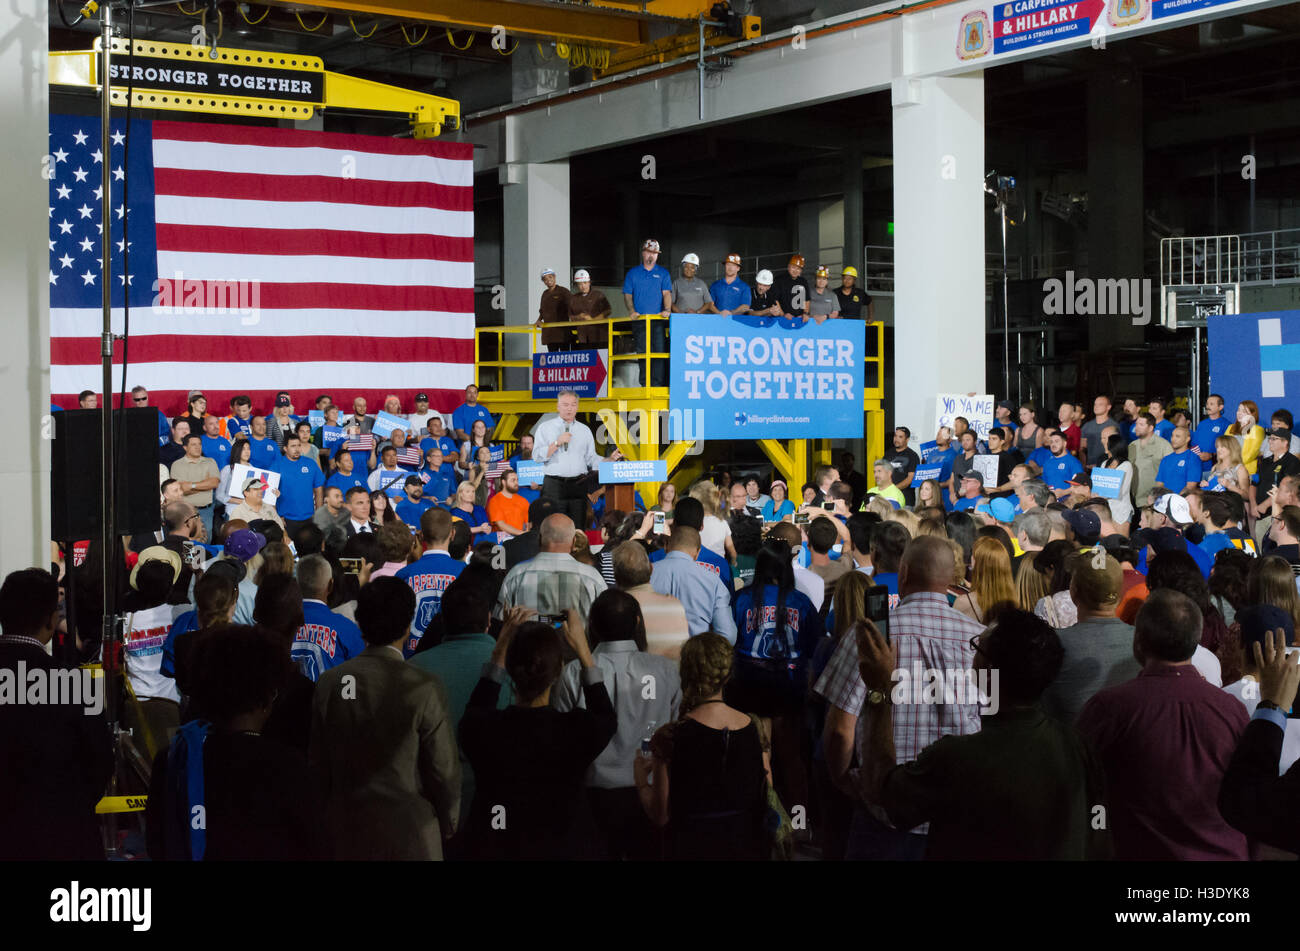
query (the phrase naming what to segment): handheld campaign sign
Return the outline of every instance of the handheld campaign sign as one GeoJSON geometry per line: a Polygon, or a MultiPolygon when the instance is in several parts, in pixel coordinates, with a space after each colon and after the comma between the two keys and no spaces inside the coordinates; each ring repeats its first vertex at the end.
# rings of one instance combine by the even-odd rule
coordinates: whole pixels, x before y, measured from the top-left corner
{"type": "Polygon", "coordinates": [[[922,462],[927,462],[939,451],[937,441],[928,441],[920,444],[917,448],[922,462]]]}
{"type": "Polygon", "coordinates": [[[325,425],[323,427],[323,446],[326,451],[331,453],[345,437],[345,432],[342,427],[325,425]]]}
{"type": "Polygon", "coordinates": [[[980,440],[986,440],[993,424],[994,412],[994,397],[990,394],[971,396],[956,394],[938,393],[936,397],[936,413],[935,430],[944,427],[952,428],[954,419],[960,416],[965,418],[980,440]]]}
{"type": "Polygon", "coordinates": [[[544,463],[534,461],[522,460],[516,464],[516,469],[521,485],[541,485],[544,478],[544,463]]]}
{"type": "Polygon", "coordinates": [[[994,455],[975,455],[972,459],[972,468],[982,474],[984,480],[983,484],[985,489],[997,488],[998,482],[998,457],[994,455]]]}
{"type": "Polygon", "coordinates": [[[270,470],[253,467],[240,462],[232,467],[228,496],[225,501],[237,504],[243,500],[242,487],[245,481],[251,477],[259,478],[263,484],[263,503],[275,507],[280,474],[270,470]]]}
{"type": "Polygon", "coordinates": [[[1119,469],[1107,469],[1099,467],[1093,467],[1090,471],[1093,492],[1096,496],[1106,499],[1118,499],[1124,480],[1124,472],[1119,469]]]}
{"type": "Polygon", "coordinates": [[[861,321],[835,320],[800,325],[755,327],[733,317],[691,314],[672,316],[670,328],[671,351],[670,408],[673,414],[693,414],[698,421],[699,438],[726,440],[773,438],[861,438],[865,358],[865,326],[861,321]]]}
{"type": "Polygon", "coordinates": [[[394,429],[407,429],[408,421],[401,417],[382,411],[376,415],[372,428],[372,433],[380,438],[388,438],[394,429]]]}
{"type": "Polygon", "coordinates": [[[913,484],[918,486],[923,482],[929,480],[939,480],[943,468],[941,464],[932,466],[918,467],[914,472],[913,484]]]}
{"type": "Polygon", "coordinates": [[[322,427],[325,422],[324,411],[312,410],[308,414],[308,419],[313,433],[322,427]]]}
{"type": "Polygon", "coordinates": [[[643,482],[663,482],[667,480],[667,465],[665,460],[620,460],[601,462],[599,468],[599,481],[603,484],[617,484],[643,482]]]}

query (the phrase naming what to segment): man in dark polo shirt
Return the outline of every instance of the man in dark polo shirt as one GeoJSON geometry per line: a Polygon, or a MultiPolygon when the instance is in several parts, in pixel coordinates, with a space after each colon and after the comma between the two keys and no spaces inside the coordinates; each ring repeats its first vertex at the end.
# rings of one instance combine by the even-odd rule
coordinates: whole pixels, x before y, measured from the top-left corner
{"type": "Polygon", "coordinates": [[[1199,607],[1185,595],[1167,588],[1151,592],[1137,615],[1133,652],[1144,668],[1134,680],[1099,691],[1084,706],[1076,726],[1100,759],[1107,780],[1108,824],[1113,832],[1117,860],[1248,860],[1247,837],[1230,827],[1219,812],[1217,800],[1223,776],[1249,718],[1239,699],[1208,683],[1191,663],[1201,638],[1203,619],[1199,607]]]}
{"type": "Polygon", "coordinates": [[[549,324],[562,323],[569,321],[568,303],[571,295],[569,289],[558,285],[554,269],[544,268],[540,277],[546,288],[541,296],[537,321],[537,325],[542,328],[542,344],[552,351],[568,350],[572,348],[572,335],[569,327],[550,327],[549,324]]]}
{"type": "Polygon", "coordinates": [[[772,288],[782,309],[782,313],[787,316],[799,317],[807,315],[810,295],[810,288],[806,278],[802,277],[802,271],[805,265],[805,258],[797,253],[790,258],[786,271],[776,276],[772,288]]]}
{"type": "Polygon", "coordinates": [[[874,304],[869,294],[863,289],[855,286],[858,276],[857,269],[851,266],[842,270],[842,285],[834,291],[839,303],[839,314],[841,318],[861,319],[865,308],[867,322],[874,320],[874,304]]]}
{"type": "Polygon", "coordinates": [[[1260,517],[1273,513],[1273,500],[1270,496],[1270,490],[1279,485],[1283,477],[1300,474],[1300,460],[1290,453],[1291,430],[1281,427],[1273,427],[1267,438],[1267,443],[1272,453],[1272,457],[1268,459],[1260,458],[1258,462],[1258,483],[1255,496],[1258,501],[1258,511],[1260,517]]]}
{"type": "Polygon", "coordinates": [[[915,489],[912,484],[915,471],[920,463],[919,455],[907,446],[911,431],[905,426],[896,427],[893,440],[893,450],[885,454],[885,458],[893,468],[892,481],[903,493],[908,506],[915,504],[915,489]]]}
{"type": "Polygon", "coordinates": [[[1045,715],[1037,701],[1060,669],[1063,651],[1058,635],[1045,621],[1024,610],[1003,612],[996,625],[976,636],[974,667],[993,697],[982,709],[981,730],[967,735],[943,735],[908,763],[896,764],[894,729],[895,708],[913,700],[911,686],[895,682],[896,651],[868,620],[855,627],[861,676],[866,688],[859,788],[863,798],[882,807],[896,829],[912,829],[930,823],[925,858],[932,860],[1084,860],[1110,857],[1108,831],[1094,827],[1096,806],[1104,805],[1097,763],[1073,728],[1045,715]]]}
{"type": "MultiPolygon", "coordinates": [[[[592,288],[590,274],[584,269],[580,269],[573,275],[577,291],[571,294],[567,302],[568,317],[570,321],[604,320],[609,317],[612,307],[601,290],[592,288]]],[[[594,326],[577,328],[578,346],[585,348],[604,348],[608,346],[608,325],[603,323],[594,326]]]]}

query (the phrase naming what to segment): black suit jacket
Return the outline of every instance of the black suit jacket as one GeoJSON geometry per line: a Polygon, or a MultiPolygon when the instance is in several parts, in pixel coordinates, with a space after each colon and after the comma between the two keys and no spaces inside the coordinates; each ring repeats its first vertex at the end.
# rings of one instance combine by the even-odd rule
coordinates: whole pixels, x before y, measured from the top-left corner
{"type": "Polygon", "coordinates": [[[538,530],[534,528],[502,544],[505,553],[507,570],[522,562],[536,557],[540,550],[540,544],[538,530]]]}
{"type": "Polygon", "coordinates": [[[1300,852],[1300,762],[1295,763],[1283,776],[1277,775],[1285,733],[1273,724],[1259,720],[1251,720],[1243,734],[1222,781],[1219,797],[1219,808],[1224,820],[1248,837],[1291,852],[1300,852]]]}
{"type": "MultiPolygon", "coordinates": [[[[351,538],[359,532],[354,528],[351,517],[344,524],[344,528],[347,538],[351,538]]],[[[380,526],[372,520],[370,523],[372,534],[377,532],[380,526]]]]}
{"type": "MultiPolygon", "coordinates": [[[[6,702],[0,706],[0,860],[103,860],[104,853],[94,808],[106,789],[113,767],[111,740],[104,714],[86,716],[83,705],[49,703],[33,705],[6,702]]],[[[0,670],[4,678],[14,677],[17,689],[25,687],[16,681],[20,661],[29,677],[32,671],[55,671],[60,669],[44,651],[32,645],[0,642],[0,670]]]]}

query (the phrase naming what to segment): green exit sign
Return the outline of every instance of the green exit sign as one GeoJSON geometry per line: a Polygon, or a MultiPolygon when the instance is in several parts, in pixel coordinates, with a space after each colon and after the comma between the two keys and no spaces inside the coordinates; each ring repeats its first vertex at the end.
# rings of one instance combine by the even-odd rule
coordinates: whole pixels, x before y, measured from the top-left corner
{"type": "Polygon", "coordinates": [[[890,221],[886,224],[887,235],[893,236],[895,232],[894,229],[894,222],[890,221]]]}

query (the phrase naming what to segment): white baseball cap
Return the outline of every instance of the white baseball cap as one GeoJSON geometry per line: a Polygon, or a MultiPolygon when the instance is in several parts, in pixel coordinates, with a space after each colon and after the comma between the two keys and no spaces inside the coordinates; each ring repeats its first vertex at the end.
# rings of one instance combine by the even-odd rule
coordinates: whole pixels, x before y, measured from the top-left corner
{"type": "Polygon", "coordinates": [[[698,266],[700,262],[698,255],[694,253],[688,253],[683,258],[681,263],[686,264],[690,264],[698,266]]]}
{"type": "Polygon", "coordinates": [[[756,276],[756,283],[770,286],[773,282],[773,273],[769,270],[765,269],[759,271],[756,276]]]}
{"type": "Polygon", "coordinates": [[[591,278],[587,270],[583,269],[579,269],[574,276],[575,283],[580,282],[590,282],[591,278]]]}
{"type": "Polygon", "coordinates": [[[550,267],[542,269],[539,277],[543,278],[548,275],[555,275],[556,272],[550,267]]]}
{"type": "Polygon", "coordinates": [[[1186,498],[1173,493],[1169,493],[1157,499],[1154,506],[1156,512],[1167,517],[1176,523],[1186,525],[1192,522],[1189,506],[1186,498]]]}

